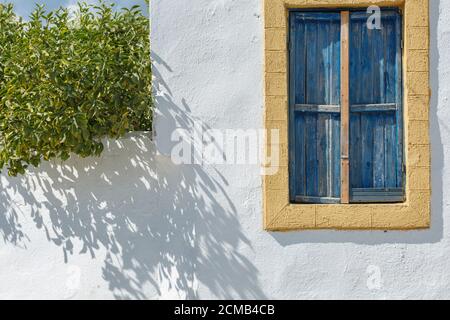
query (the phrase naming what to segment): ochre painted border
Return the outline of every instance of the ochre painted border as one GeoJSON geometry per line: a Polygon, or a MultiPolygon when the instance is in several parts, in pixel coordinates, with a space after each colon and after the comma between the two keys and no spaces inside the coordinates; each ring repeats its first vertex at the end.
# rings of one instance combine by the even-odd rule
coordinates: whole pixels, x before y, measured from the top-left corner
{"type": "Polygon", "coordinates": [[[265,57],[264,76],[265,113],[264,122],[267,129],[280,129],[280,166],[277,174],[263,177],[264,215],[264,228],[269,231],[286,231],[316,229],[367,230],[379,229],[386,230],[404,230],[430,228],[431,213],[430,203],[431,191],[430,173],[431,165],[429,127],[429,102],[430,98],[429,77],[429,4],[428,0],[277,0],[264,0],[265,57]],[[401,7],[404,14],[404,47],[403,51],[405,144],[407,179],[406,188],[407,202],[400,204],[320,205],[289,204],[288,145],[288,83],[287,46],[288,10],[292,8],[312,8],[367,7],[371,5],[401,7]]]}

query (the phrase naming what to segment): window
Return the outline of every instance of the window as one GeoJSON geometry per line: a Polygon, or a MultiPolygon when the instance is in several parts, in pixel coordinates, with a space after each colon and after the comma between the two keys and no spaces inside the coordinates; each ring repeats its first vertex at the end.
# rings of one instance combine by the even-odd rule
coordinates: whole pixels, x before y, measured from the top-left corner
{"type": "Polygon", "coordinates": [[[289,59],[290,63],[290,102],[289,106],[290,158],[290,175],[291,201],[298,203],[355,203],[404,202],[403,119],[402,106],[401,17],[399,10],[383,9],[377,24],[368,23],[374,14],[363,11],[318,12],[290,11],[289,59]],[[350,48],[341,46],[341,41],[347,42],[350,48]],[[343,100],[351,102],[344,106],[343,100]]]}
{"type": "Polygon", "coordinates": [[[279,149],[280,163],[274,174],[263,176],[264,228],[269,231],[284,231],[318,229],[359,230],[405,230],[429,228],[431,219],[431,205],[429,117],[429,0],[264,0],[264,125],[266,129],[278,129],[280,140],[277,148],[273,148],[268,138],[266,151],[279,149]],[[367,8],[374,5],[382,6],[380,29],[367,29],[367,8]],[[296,64],[295,59],[304,62],[296,64]]]}

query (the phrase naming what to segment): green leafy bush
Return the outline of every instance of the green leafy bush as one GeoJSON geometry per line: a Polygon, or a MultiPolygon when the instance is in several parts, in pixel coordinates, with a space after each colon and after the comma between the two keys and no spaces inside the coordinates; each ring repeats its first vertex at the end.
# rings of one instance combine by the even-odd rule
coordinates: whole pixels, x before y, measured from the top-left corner
{"type": "Polygon", "coordinates": [[[95,5],[78,4],[79,10],[74,14],[65,9],[46,12],[43,7],[37,6],[27,22],[14,14],[13,5],[0,5],[0,169],[6,166],[10,175],[23,174],[30,164],[38,166],[41,161],[55,158],[68,159],[72,153],[85,157],[101,154],[103,147],[101,140],[105,137],[118,138],[130,131],[151,131],[152,115],[149,21],[137,6],[130,9],[113,10],[112,5],[101,4],[95,5]]]}

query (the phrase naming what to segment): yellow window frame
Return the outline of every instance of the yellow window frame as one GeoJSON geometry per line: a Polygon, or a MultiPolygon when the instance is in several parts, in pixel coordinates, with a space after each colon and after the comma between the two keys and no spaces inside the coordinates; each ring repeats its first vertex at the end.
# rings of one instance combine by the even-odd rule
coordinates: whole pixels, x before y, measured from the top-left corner
{"type": "MultiPolygon", "coordinates": [[[[431,221],[431,162],[429,128],[429,109],[430,93],[429,80],[429,0],[264,0],[264,47],[265,53],[264,76],[264,124],[266,129],[280,129],[280,159],[277,174],[263,176],[264,228],[268,231],[282,231],[327,229],[350,230],[408,230],[429,228],[431,221]],[[384,7],[401,7],[403,12],[403,66],[404,116],[406,172],[406,202],[399,204],[339,204],[327,205],[291,204],[289,199],[288,118],[288,52],[287,47],[288,13],[290,9],[313,8],[366,8],[373,5],[384,7]]],[[[270,145],[266,143],[266,151],[270,154],[270,145]]]]}

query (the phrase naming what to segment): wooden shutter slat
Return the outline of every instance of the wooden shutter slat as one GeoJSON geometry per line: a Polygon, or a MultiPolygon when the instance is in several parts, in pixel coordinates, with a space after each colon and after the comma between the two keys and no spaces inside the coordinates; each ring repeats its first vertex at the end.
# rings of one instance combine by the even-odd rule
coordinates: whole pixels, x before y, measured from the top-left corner
{"type": "MultiPolygon", "coordinates": [[[[351,17],[353,21],[356,21],[360,20],[365,22],[363,23],[367,23],[367,19],[374,13],[367,13],[367,11],[354,11],[356,12],[352,12],[352,17],[351,17]]],[[[381,16],[383,20],[392,19],[396,19],[398,16],[398,12],[390,10],[382,10],[381,12],[381,16]]]]}
{"type": "Polygon", "coordinates": [[[375,188],[382,188],[386,186],[385,183],[385,137],[384,133],[385,123],[385,116],[378,114],[370,117],[373,119],[369,120],[374,122],[374,134],[373,138],[374,142],[373,157],[373,179],[372,186],[375,188]]]}
{"type": "Polygon", "coordinates": [[[384,152],[385,156],[385,172],[386,186],[396,186],[398,187],[396,174],[392,174],[392,168],[396,168],[397,164],[396,163],[396,159],[397,153],[395,148],[397,139],[396,136],[397,132],[395,114],[394,114],[386,118],[385,135],[385,148],[384,152]]]}
{"type": "Polygon", "coordinates": [[[375,195],[381,193],[396,193],[400,194],[403,193],[403,189],[401,188],[373,188],[369,189],[359,188],[353,188],[352,191],[353,194],[358,195],[364,194],[367,195],[375,195]]]}
{"type": "Polygon", "coordinates": [[[339,165],[340,139],[339,133],[340,123],[339,107],[340,101],[339,87],[340,27],[340,13],[307,13],[308,20],[303,13],[292,12],[290,18],[291,23],[290,76],[290,158],[290,198],[292,202],[311,203],[322,203],[321,198],[328,199],[340,196],[340,169],[339,165]]]}
{"type": "MultiPolygon", "coordinates": [[[[360,124],[361,128],[360,132],[361,136],[361,145],[357,147],[361,148],[361,160],[359,163],[360,167],[353,167],[353,170],[357,170],[361,171],[361,184],[356,187],[370,188],[372,187],[373,177],[373,159],[374,141],[373,137],[374,133],[374,124],[372,115],[363,114],[360,118],[360,124]]],[[[352,156],[352,162],[356,159],[352,156]]]]}
{"type": "Polygon", "coordinates": [[[351,113],[350,120],[350,153],[351,157],[350,166],[350,178],[351,188],[357,187],[362,185],[362,172],[360,169],[362,166],[361,162],[362,158],[361,137],[362,139],[361,130],[361,113],[351,113]]]}
{"type": "Polygon", "coordinates": [[[331,196],[339,198],[341,195],[341,189],[340,180],[341,172],[340,155],[341,157],[340,150],[341,146],[340,145],[340,129],[341,131],[340,122],[340,115],[331,115],[331,132],[332,136],[331,136],[330,140],[332,144],[331,149],[332,158],[331,163],[332,191],[331,196]]]}
{"type": "Polygon", "coordinates": [[[304,104],[296,104],[295,107],[295,111],[298,112],[305,112],[330,113],[340,113],[340,105],[324,105],[304,104]]]}
{"type": "Polygon", "coordinates": [[[326,197],[319,197],[301,196],[296,196],[295,199],[295,201],[299,203],[312,204],[336,204],[340,202],[340,198],[326,197]]]}
{"type": "Polygon", "coordinates": [[[366,27],[366,20],[360,19],[365,13],[356,12],[351,14],[351,41],[350,58],[352,62],[350,79],[351,83],[351,112],[350,139],[352,147],[350,151],[351,197],[351,202],[399,202],[404,200],[404,189],[396,193],[389,191],[385,193],[366,193],[381,188],[387,189],[403,187],[402,163],[403,159],[402,107],[401,64],[401,19],[399,13],[395,11],[382,12],[382,25],[380,30],[375,29],[371,30],[366,27]],[[355,194],[354,190],[365,189],[366,194],[355,194]]]}
{"type": "Polygon", "coordinates": [[[374,112],[388,112],[397,111],[398,107],[396,103],[382,103],[378,104],[365,104],[351,105],[350,110],[351,108],[351,112],[355,113],[374,112]]]}
{"type": "Polygon", "coordinates": [[[400,16],[398,15],[395,21],[395,46],[396,50],[395,59],[396,59],[395,68],[396,82],[395,80],[396,90],[396,100],[400,105],[399,109],[396,114],[396,141],[398,142],[398,146],[395,151],[397,156],[396,163],[396,186],[404,188],[405,186],[405,180],[403,168],[404,157],[403,150],[404,146],[403,125],[403,106],[402,99],[403,101],[402,78],[402,47],[401,43],[402,31],[402,21],[400,16]]]}
{"type": "MultiPolygon", "coordinates": [[[[318,88],[319,84],[318,79],[318,64],[317,57],[318,51],[317,49],[319,44],[317,40],[319,29],[319,22],[316,20],[308,21],[302,20],[305,24],[306,42],[306,80],[306,104],[319,104],[320,102],[318,98],[318,88]]],[[[318,183],[318,169],[317,146],[317,114],[305,114],[306,134],[306,196],[319,196],[318,183]]]]}
{"type": "Polygon", "coordinates": [[[400,202],[404,200],[404,190],[401,188],[394,188],[392,189],[352,189],[351,194],[351,202],[357,203],[370,202],[377,202],[382,203],[391,202],[395,203],[396,202],[400,202]]]}

